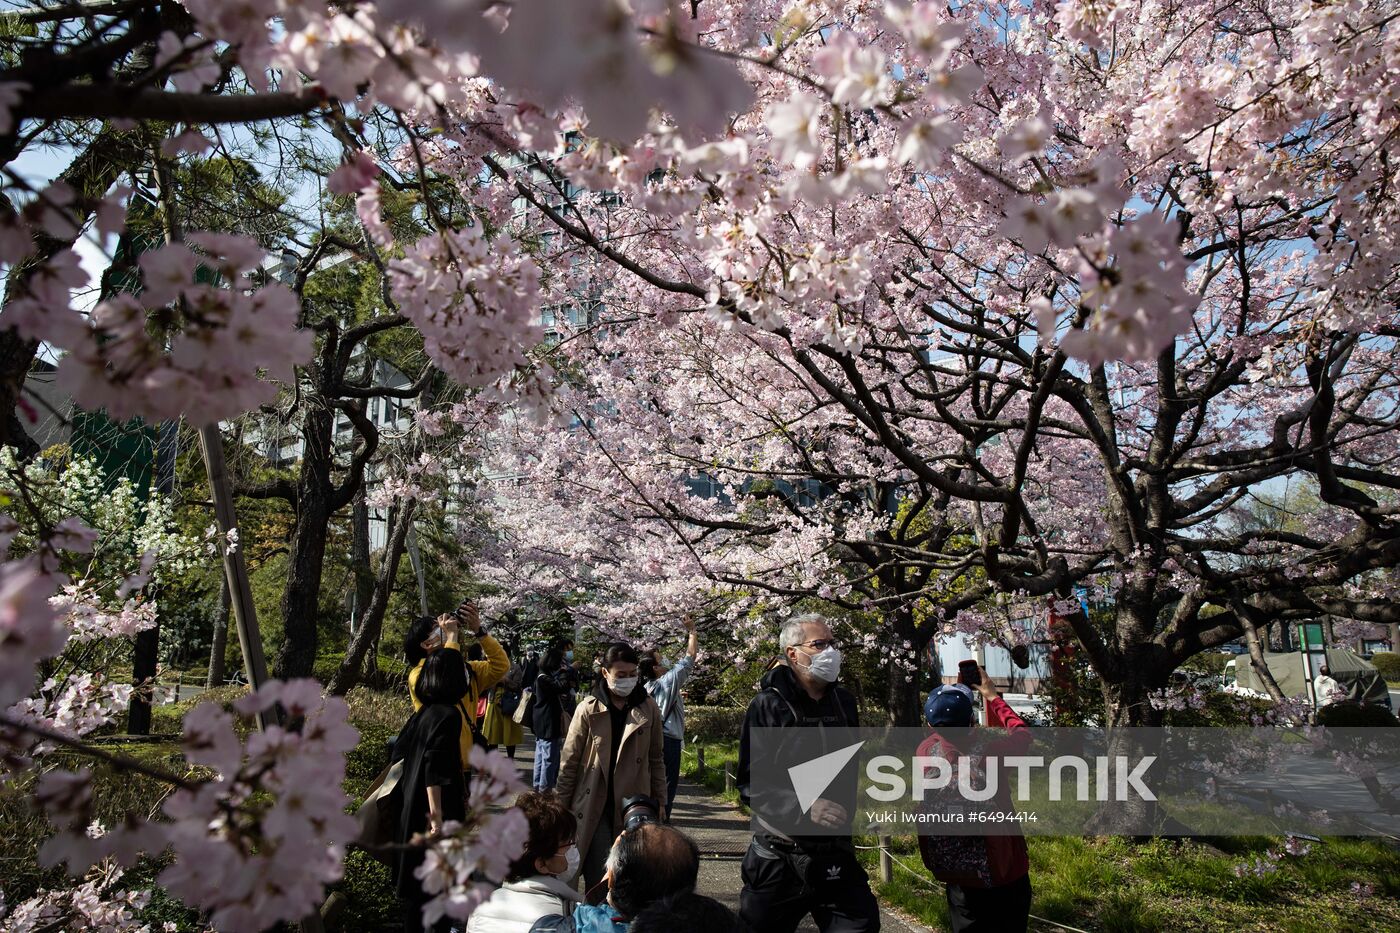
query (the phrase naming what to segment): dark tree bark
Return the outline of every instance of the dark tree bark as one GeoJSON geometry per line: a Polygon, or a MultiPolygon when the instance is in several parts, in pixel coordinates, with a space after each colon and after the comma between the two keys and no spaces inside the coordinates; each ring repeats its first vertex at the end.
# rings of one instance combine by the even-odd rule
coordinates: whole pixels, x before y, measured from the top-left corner
{"type": "Polygon", "coordinates": [[[132,694],[128,707],[127,730],[129,735],[149,735],[152,718],[151,694],[148,689],[153,689],[155,676],[158,665],[159,637],[159,618],[151,628],[138,632],[134,639],[133,656],[133,677],[138,686],[146,689],[139,689],[132,694]]]}
{"type": "Polygon", "coordinates": [[[373,659],[371,651],[377,644],[408,535],[416,514],[416,501],[410,500],[399,508],[393,518],[383,557],[367,610],[342,662],[327,688],[331,695],[344,695],[361,679],[369,659],[373,659]]]}
{"type": "MultiPolygon", "coordinates": [[[[917,676],[913,676],[901,666],[890,664],[888,671],[887,694],[887,718],[891,726],[910,727],[919,725],[922,720],[922,707],[917,676]]],[[[922,646],[919,641],[913,616],[912,605],[904,604],[890,614],[889,623],[895,645],[908,641],[915,646],[915,651],[922,655],[922,646]]]]}
{"type": "Polygon", "coordinates": [[[331,481],[333,412],[324,406],[309,406],[304,416],[302,457],[297,484],[297,505],[291,540],[288,574],[281,603],[284,637],[274,663],[273,673],[279,680],[312,676],[318,645],[317,619],[328,529],[334,510],[331,481]]]}

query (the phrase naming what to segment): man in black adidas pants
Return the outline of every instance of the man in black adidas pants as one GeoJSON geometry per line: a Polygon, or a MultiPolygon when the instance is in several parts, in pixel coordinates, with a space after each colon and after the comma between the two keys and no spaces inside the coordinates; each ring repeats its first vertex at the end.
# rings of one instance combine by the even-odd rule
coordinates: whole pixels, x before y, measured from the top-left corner
{"type": "Polygon", "coordinates": [[[741,737],[737,781],[742,800],[754,810],[758,827],[742,864],[741,918],[753,929],[765,933],[791,933],[808,914],[823,933],[878,933],[881,913],[864,870],[857,861],[849,833],[849,805],[821,796],[804,807],[791,786],[764,777],[774,772],[772,732],[763,732],[759,741],[753,741],[752,729],[802,729],[805,737],[859,725],[855,698],[836,683],[841,657],[828,623],[818,615],[807,615],[788,621],[780,632],[780,645],[787,659],[764,677],[761,690],[748,707],[741,737]],[[760,765],[756,783],[754,765],[760,765]]]}

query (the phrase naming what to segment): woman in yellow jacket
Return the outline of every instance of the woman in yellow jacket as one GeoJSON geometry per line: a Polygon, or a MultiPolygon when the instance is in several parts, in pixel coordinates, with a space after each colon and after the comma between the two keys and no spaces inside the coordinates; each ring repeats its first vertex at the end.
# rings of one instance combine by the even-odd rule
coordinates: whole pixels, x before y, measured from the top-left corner
{"type": "Polygon", "coordinates": [[[477,638],[485,657],[484,661],[466,661],[468,687],[459,704],[463,714],[460,745],[464,767],[473,746],[473,728],[478,699],[489,691],[504,677],[510,667],[506,652],[498,641],[483,630],[475,604],[466,602],[454,613],[443,614],[435,619],[421,616],[411,627],[405,642],[405,652],[411,666],[408,676],[408,686],[415,713],[422,705],[415,688],[425,657],[436,650],[462,651],[458,629],[465,628],[469,634],[477,638]],[[442,630],[441,642],[437,640],[433,630],[440,626],[442,630]]]}

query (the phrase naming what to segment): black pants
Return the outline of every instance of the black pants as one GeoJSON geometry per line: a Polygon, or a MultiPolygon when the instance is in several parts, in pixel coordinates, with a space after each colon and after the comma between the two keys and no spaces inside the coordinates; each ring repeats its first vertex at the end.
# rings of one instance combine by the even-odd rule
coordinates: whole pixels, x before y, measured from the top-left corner
{"type": "Polygon", "coordinates": [[[952,933],[1025,933],[1032,897],[1031,885],[1028,875],[1003,886],[987,888],[975,888],[949,884],[946,889],[952,933]]]}
{"type": "Polygon", "coordinates": [[[820,877],[813,879],[799,875],[792,858],[756,843],[751,844],[744,858],[741,871],[743,886],[740,896],[740,916],[753,930],[765,933],[792,933],[805,915],[810,914],[821,933],[877,933],[880,927],[879,906],[870,888],[867,874],[857,861],[853,850],[840,850],[833,855],[815,860],[813,871],[820,877]]]}

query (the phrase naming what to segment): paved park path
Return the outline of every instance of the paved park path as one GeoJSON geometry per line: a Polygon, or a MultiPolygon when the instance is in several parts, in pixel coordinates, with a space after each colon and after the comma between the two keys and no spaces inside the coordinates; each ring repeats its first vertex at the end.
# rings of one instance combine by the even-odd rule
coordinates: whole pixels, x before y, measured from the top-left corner
{"type": "MultiPolygon", "coordinates": [[[[726,800],[712,795],[703,786],[682,780],[673,812],[673,825],[694,839],[701,851],[702,857],[698,889],[700,893],[715,898],[737,912],[741,887],[740,864],[751,835],[749,818],[726,800]]],[[[929,929],[882,909],[881,933],[930,933],[929,929]]],[[[525,784],[530,785],[533,760],[533,738],[527,734],[525,743],[517,748],[516,760],[525,784]]],[[[808,917],[798,929],[802,933],[812,933],[818,929],[808,917]]]]}

